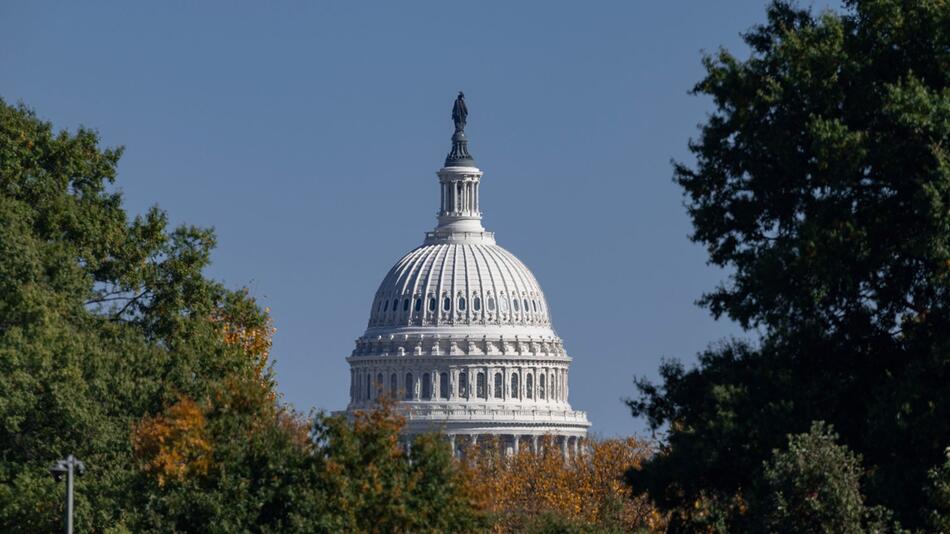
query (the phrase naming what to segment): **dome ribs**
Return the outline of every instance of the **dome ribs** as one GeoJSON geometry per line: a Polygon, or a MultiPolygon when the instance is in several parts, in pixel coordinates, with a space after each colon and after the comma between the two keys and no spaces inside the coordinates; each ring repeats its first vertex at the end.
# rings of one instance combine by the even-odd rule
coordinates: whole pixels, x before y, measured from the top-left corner
{"type": "Polygon", "coordinates": [[[438,312],[438,302],[434,310],[429,310],[428,298],[431,294],[438,301],[438,294],[433,294],[431,289],[432,279],[441,250],[441,248],[429,246],[427,256],[428,261],[425,273],[426,278],[422,288],[424,294],[424,298],[422,319],[423,325],[433,320],[432,314],[438,312]]]}
{"type": "Polygon", "coordinates": [[[417,247],[402,257],[388,273],[377,291],[370,317],[369,327],[447,325],[479,325],[550,326],[546,303],[537,280],[524,264],[508,251],[494,244],[463,243],[436,243],[417,247]],[[380,310],[392,305],[394,299],[399,303],[398,309],[380,310]],[[435,299],[435,308],[430,311],[429,298],[435,299]],[[494,311],[488,308],[489,299],[494,299],[494,311]],[[479,298],[479,311],[474,309],[475,298],[479,298]],[[459,297],[467,299],[463,311],[459,297]],[[445,309],[445,299],[450,299],[449,311],[445,309]],[[421,299],[418,312],[415,308],[416,299],[421,299]],[[406,307],[405,299],[409,300],[408,311],[406,307]],[[519,302],[515,311],[515,298],[519,302]]]}
{"type": "MultiPolygon", "coordinates": [[[[459,292],[458,287],[461,273],[461,281],[464,285],[468,278],[464,272],[465,266],[465,256],[463,247],[459,244],[454,245],[453,270],[453,278],[452,291],[449,297],[452,303],[453,322],[461,318],[459,312],[457,296],[459,292]],[[459,260],[460,252],[462,259],[462,273],[459,272],[459,260]]],[[[465,307],[467,312],[468,306],[465,307]]]]}
{"type": "MultiPolygon", "coordinates": [[[[479,313],[482,323],[484,324],[487,314],[485,293],[482,281],[483,276],[481,267],[479,263],[477,253],[480,253],[480,245],[473,245],[470,252],[471,252],[472,260],[476,274],[476,279],[478,282],[478,287],[477,291],[480,302],[480,308],[479,313]]],[[[468,288],[469,298],[471,298],[471,293],[476,292],[473,288],[468,288]]],[[[491,275],[489,269],[489,278],[491,275]]]]}
{"type": "MultiPolygon", "coordinates": [[[[423,307],[416,313],[414,300],[418,297],[418,284],[421,277],[420,274],[425,267],[429,257],[428,251],[423,250],[417,257],[403,286],[403,291],[405,294],[411,280],[412,286],[406,297],[410,299],[410,305],[408,313],[407,324],[411,324],[419,320],[419,314],[423,312],[423,307]]],[[[420,246],[420,250],[426,248],[420,246]]]]}
{"type": "MultiPolygon", "coordinates": [[[[507,255],[511,263],[519,267],[518,272],[526,287],[526,292],[532,300],[540,299],[541,291],[540,286],[533,274],[521,261],[508,251],[504,249],[500,249],[501,253],[507,255]]],[[[525,309],[523,313],[535,313],[535,312],[525,309]]],[[[520,297],[524,300],[524,296],[520,297]]]]}
{"type": "Polygon", "coordinates": [[[519,290],[516,277],[512,272],[509,262],[503,260],[503,256],[497,252],[498,247],[488,247],[489,254],[495,258],[495,262],[499,269],[503,268],[508,273],[508,277],[502,277],[506,290],[506,294],[505,298],[510,302],[508,303],[510,323],[516,323],[515,309],[512,305],[512,292],[508,285],[509,278],[514,286],[514,296],[521,298],[518,294],[519,290]]]}
{"type": "Polygon", "coordinates": [[[443,305],[444,280],[445,268],[448,258],[448,247],[439,247],[444,250],[442,264],[439,273],[438,285],[435,296],[436,300],[436,324],[441,323],[442,319],[443,305]]]}

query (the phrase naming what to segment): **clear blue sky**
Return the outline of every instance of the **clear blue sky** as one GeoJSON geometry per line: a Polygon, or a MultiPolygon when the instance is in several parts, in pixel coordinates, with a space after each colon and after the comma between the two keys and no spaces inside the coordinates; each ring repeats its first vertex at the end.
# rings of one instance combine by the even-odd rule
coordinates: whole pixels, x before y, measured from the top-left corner
{"type": "Polygon", "coordinates": [[[723,2],[434,2],[152,2],[72,3],[8,2],[0,3],[0,95],[9,102],[23,101],[60,128],[95,127],[107,145],[125,145],[118,183],[133,214],[158,203],[175,222],[215,227],[220,241],[209,274],[234,287],[247,286],[272,312],[278,329],[273,352],[281,391],[299,410],[344,408],[348,392],[346,356],[366,325],[372,296],[387,270],[434,225],[438,199],[436,174],[450,145],[452,100],[463,89],[468,101],[470,148],[483,172],[482,203],[486,228],[532,269],[546,293],[556,330],[572,356],[571,403],[589,414],[594,431],[604,436],[644,432],[645,424],[632,418],[620,399],[633,393],[634,375],[654,376],[663,356],[692,360],[707,344],[741,331],[726,321],[715,322],[693,302],[725,276],[707,265],[705,251],[688,240],[690,228],[679,189],[672,183],[670,159],[691,161],[686,143],[711,108],[709,100],[686,93],[702,77],[701,52],[722,46],[746,56],[739,34],[764,19],[764,0],[723,2]]]}

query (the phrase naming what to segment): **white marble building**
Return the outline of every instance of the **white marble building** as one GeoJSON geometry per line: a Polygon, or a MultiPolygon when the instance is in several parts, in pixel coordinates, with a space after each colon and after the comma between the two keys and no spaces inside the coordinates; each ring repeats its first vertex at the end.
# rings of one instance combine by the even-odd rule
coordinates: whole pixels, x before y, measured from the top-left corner
{"type": "Polygon", "coordinates": [[[382,395],[396,399],[398,408],[406,414],[408,434],[430,431],[444,432],[457,449],[486,435],[498,436],[510,452],[522,447],[537,447],[539,437],[552,434],[566,453],[577,451],[590,425],[584,412],[573,410],[568,402],[570,357],[551,325],[549,310],[542,291],[531,271],[516,257],[495,243],[494,235],[481,225],[479,186],[482,174],[469,154],[464,129],[467,112],[461,93],[452,114],[456,124],[452,150],[438,174],[441,200],[437,227],[426,235],[424,242],[397,261],[379,286],[371,308],[368,327],[348,359],[351,369],[349,412],[371,408],[382,395]]]}

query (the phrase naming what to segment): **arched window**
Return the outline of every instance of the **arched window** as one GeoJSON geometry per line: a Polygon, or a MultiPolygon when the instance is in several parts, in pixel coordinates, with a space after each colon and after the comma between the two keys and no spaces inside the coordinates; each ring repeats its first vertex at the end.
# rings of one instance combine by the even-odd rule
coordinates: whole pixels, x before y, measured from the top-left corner
{"type": "Polygon", "coordinates": [[[503,390],[503,376],[501,372],[496,372],[494,379],[494,397],[499,399],[503,398],[504,391],[503,390]]]}
{"type": "Polygon", "coordinates": [[[378,372],[376,379],[376,393],[377,397],[381,397],[383,393],[384,381],[383,374],[378,372]]]}
{"type": "Polygon", "coordinates": [[[433,297],[429,297],[428,309],[430,312],[434,312],[436,308],[436,299],[433,297]]]}
{"type": "Polygon", "coordinates": [[[487,307],[488,311],[494,311],[495,309],[495,301],[494,297],[490,296],[489,297],[487,301],[487,307]]]}
{"type": "Polygon", "coordinates": [[[556,381],[553,373],[549,375],[550,393],[550,400],[556,400],[557,390],[556,385],[556,381]]]}
{"type": "Polygon", "coordinates": [[[477,376],[476,393],[478,398],[487,399],[487,388],[486,377],[484,372],[478,372],[477,376]]]}
{"type": "Polygon", "coordinates": [[[525,299],[523,301],[524,310],[525,312],[529,312],[530,310],[529,306],[528,301],[529,300],[525,299]]]}
{"type": "Polygon", "coordinates": [[[512,398],[520,398],[519,377],[517,373],[513,373],[511,376],[511,385],[510,390],[512,398]]]}
{"type": "Polygon", "coordinates": [[[538,312],[538,308],[537,303],[533,298],[531,302],[532,303],[532,307],[534,312],[538,312]]]}
{"type": "Polygon", "coordinates": [[[541,399],[545,399],[545,374],[541,374],[540,376],[539,374],[539,387],[538,398],[541,399]]]}
{"type": "Polygon", "coordinates": [[[365,394],[366,392],[365,399],[367,400],[371,399],[371,376],[368,372],[365,377],[365,394]]]}
{"type": "Polygon", "coordinates": [[[476,297],[473,298],[473,310],[477,312],[480,311],[481,307],[481,303],[480,298],[476,296],[476,297]]]}
{"type": "Polygon", "coordinates": [[[390,383],[389,394],[392,399],[397,399],[397,391],[398,387],[397,382],[397,374],[393,373],[390,378],[390,383]]]}
{"type": "Polygon", "coordinates": [[[516,298],[512,300],[513,311],[515,312],[519,312],[520,310],[519,302],[517,298],[516,298]]]}
{"type": "Polygon", "coordinates": [[[414,379],[412,373],[407,373],[405,377],[405,393],[404,395],[406,400],[412,400],[414,393],[414,379]]]}
{"type": "Polygon", "coordinates": [[[462,371],[459,375],[458,383],[459,391],[459,396],[465,398],[468,394],[468,375],[467,371],[462,371]]]}
{"type": "Polygon", "coordinates": [[[465,311],[466,307],[466,301],[464,297],[459,297],[458,304],[458,309],[461,311],[465,311]]]}
{"type": "Polygon", "coordinates": [[[392,311],[395,312],[397,311],[398,305],[398,299],[394,299],[392,305],[392,311]]]}
{"type": "Polygon", "coordinates": [[[406,298],[403,302],[403,310],[404,312],[409,310],[410,303],[410,299],[406,298]]]}
{"type": "Polygon", "coordinates": [[[422,398],[425,400],[430,400],[432,396],[432,387],[431,378],[428,372],[423,374],[422,381],[422,398]]]}
{"type": "Polygon", "coordinates": [[[451,298],[447,297],[445,297],[443,301],[443,311],[450,311],[451,309],[451,298]]]}
{"type": "Polygon", "coordinates": [[[414,310],[415,312],[419,312],[421,310],[422,300],[421,298],[416,298],[415,301],[414,306],[414,310]]]}
{"type": "Polygon", "coordinates": [[[531,399],[534,397],[533,392],[533,374],[526,374],[526,398],[531,399]]]}
{"type": "Polygon", "coordinates": [[[439,376],[439,397],[442,399],[448,399],[449,395],[449,383],[448,374],[443,372],[439,376]]]}

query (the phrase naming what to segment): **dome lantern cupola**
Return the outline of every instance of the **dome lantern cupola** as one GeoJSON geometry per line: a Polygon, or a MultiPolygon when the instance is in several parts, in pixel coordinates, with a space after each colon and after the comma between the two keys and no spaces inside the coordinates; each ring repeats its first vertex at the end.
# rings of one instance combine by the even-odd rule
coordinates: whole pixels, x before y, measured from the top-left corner
{"type": "Polygon", "coordinates": [[[452,118],[456,128],[452,137],[452,148],[445,161],[444,167],[437,172],[440,182],[440,209],[438,215],[438,226],[426,235],[426,243],[462,242],[494,244],[493,234],[486,231],[481,223],[479,190],[482,171],[477,168],[473,159],[468,151],[464,130],[467,120],[468,112],[463,93],[460,91],[452,110],[452,118]]]}

